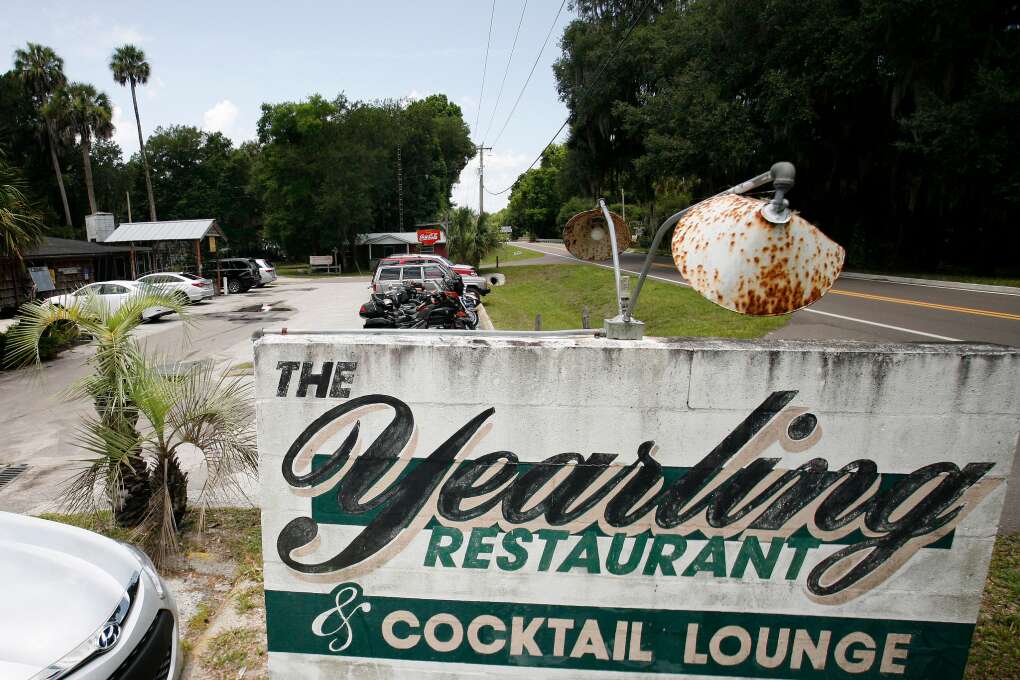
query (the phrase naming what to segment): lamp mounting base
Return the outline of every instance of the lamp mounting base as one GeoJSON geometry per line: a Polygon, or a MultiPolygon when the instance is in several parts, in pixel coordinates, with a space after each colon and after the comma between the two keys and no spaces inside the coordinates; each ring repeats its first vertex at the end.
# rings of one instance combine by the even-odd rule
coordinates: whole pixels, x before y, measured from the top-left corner
{"type": "Polygon", "coordinates": [[[643,338],[645,323],[634,319],[625,320],[622,314],[610,319],[604,319],[604,329],[605,337],[609,339],[624,340],[639,340],[643,338]]]}

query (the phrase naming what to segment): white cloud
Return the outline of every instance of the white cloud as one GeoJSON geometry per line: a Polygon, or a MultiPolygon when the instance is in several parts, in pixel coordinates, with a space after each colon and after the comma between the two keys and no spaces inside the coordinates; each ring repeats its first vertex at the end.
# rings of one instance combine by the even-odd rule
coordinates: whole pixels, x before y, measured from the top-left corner
{"type": "Polygon", "coordinates": [[[210,132],[220,132],[229,137],[235,136],[235,126],[239,113],[239,108],[228,99],[224,99],[217,103],[203,114],[203,129],[210,132]]]}
{"type": "Polygon", "coordinates": [[[147,99],[152,100],[158,99],[162,91],[165,87],[165,81],[158,75],[149,79],[146,84],[144,90],[147,99]]]}
{"type": "Polygon", "coordinates": [[[135,44],[142,44],[150,41],[150,37],[135,26],[123,26],[115,24],[109,29],[109,35],[113,42],[118,46],[126,43],[135,44]]]}
{"type": "Polygon", "coordinates": [[[132,154],[137,151],[137,134],[134,122],[131,117],[125,115],[122,107],[114,105],[112,120],[115,130],[112,139],[115,142],[121,147],[123,155],[125,161],[129,159],[132,154]]]}

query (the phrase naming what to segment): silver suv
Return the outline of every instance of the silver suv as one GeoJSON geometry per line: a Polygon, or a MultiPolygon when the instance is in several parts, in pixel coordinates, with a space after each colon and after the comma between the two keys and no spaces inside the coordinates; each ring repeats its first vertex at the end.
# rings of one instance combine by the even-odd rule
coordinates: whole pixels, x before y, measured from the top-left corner
{"type": "MultiPolygon", "coordinates": [[[[381,264],[376,270],[372,282],[372,290],[376,293],[382,293],[392,287],[406,283],[415,283],[431,290],[437,290],[441,288],[444,277],[456,273],[436,261],[422,260],[417,262],[394,265],[381,264]]],[[[489,292],[488,280],[480,276],[460,275],[466,291],[475,293],[479,298],[489,292]]]]}

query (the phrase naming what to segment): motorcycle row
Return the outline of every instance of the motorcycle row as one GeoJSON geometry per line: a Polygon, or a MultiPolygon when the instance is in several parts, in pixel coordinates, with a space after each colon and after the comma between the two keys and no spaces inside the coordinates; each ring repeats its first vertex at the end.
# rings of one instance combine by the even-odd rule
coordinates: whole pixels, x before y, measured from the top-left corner
{"type": "Polygon", "coordinates": [[[450,273],[443,279],[429,282],[435,284],[436,290],[430,290],[417,283],[405,283],[394,286],[381,293],[371,293],[371,299],[360,307],[359,314],[365,321],[363,327],[367,329],[382,329],[386,328],[413,329],[439,328],[443,329],[476,330],[478,322],[477,305],[479,301],[474,293],[465,291],[461,277],[455,273],[450,273]]]}

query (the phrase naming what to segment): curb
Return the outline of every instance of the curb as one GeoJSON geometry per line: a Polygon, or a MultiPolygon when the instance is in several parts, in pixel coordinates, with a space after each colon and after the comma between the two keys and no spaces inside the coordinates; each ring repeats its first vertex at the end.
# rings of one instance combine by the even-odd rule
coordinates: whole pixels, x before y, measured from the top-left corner
{"type": "Polygon", "coordinates": [[[1016,295],[1020,295],[1020,287],[969,283],[929,279],[902,277],[887,275],[858,273],[852,272],[842,272],[839,278],[873,281],[884,281],[896,283],[966,290],[978,292],[992,292],[1016,295]]]}
{"type": "Polygon", "coordinates": [[[479,320],[478,326],[480,330],[495,330],[494,326],[483,304],[479,303],[476,308],[479,320]]]}

